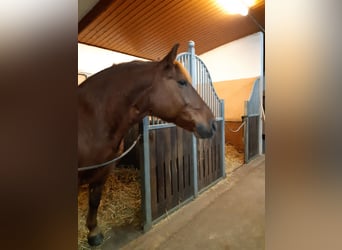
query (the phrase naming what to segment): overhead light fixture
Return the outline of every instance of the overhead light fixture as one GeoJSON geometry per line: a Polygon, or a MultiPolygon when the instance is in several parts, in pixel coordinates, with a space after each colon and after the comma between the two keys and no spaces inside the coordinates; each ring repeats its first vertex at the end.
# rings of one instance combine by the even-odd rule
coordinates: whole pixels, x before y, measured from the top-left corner
{"type": "Polygon", "coordinates": [[[255,4],[255,0],[216,0],[219,5],[220,5],[222,9],[229,14],[239,14],[243,16],[247,16],[249,11],[249,7],[253,6],[255,4]]]}

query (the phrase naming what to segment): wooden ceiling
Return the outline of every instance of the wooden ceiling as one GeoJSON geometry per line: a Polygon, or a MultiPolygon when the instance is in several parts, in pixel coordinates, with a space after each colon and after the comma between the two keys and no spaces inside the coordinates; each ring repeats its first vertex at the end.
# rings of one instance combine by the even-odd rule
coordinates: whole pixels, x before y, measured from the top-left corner
{"type": "MultiPolygon", "coordinates": [[[[265,5],[264,0],[257,0],[255,5],[250,8],[249,16],[229,15],[222,10],[215,0],[116,0],[112,1],[106,0],[100,0],[79,22],[78,42],[128,54],[148,59],[157,60],[163,58],[175,43],[180,43],[179,52],[187,51],[187,47],[188,41],[192,40],[195,42],[196,54],[201,54],[232,41],[254,33],[260,31],[260,29],[253,19],[257,21],[264,29],[265,25],[265,5]]],[[[82,4],[81,0],[78,5],[82,4]]]]}

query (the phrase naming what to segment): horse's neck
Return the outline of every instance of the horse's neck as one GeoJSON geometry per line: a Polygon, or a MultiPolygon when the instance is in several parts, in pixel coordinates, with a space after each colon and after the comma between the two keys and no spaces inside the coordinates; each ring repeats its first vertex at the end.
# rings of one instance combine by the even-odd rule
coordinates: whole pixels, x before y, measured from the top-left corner
{"type": "MultiPolygon", "coordinates": [[[[132,126],[140,121],[144,117],[150,113],[149,93],[150,93],[152,86],[153,79],[154,75],[146,73],[140,80],[134,79],[133,81],[130,76],[135,74],[131,72],[131,75],[126,78],[125,87],[121,86],[114,86],[112,91],[113,95],[108,95],[108,102],[112,104],[106,106],[108,107],[106,116],[109,118],[110,127],[113,138],[115,140],[114,144],[121,141],[121,140],[132,126]],[[120,95],[117,95],[117,88],[123,89],[120,91],[120,95]]],[[[143,72],[139,72],[140,75],[143,72]]]]}

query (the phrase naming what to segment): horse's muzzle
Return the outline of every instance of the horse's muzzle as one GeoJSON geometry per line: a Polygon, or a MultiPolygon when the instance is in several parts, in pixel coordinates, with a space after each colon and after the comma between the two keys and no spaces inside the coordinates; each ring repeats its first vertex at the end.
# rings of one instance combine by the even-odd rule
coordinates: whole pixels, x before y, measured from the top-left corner
{"type": "Polygon", "coordinates": [[[196,125],[196,128],[195,135],[200,138],[210,138],[215,134],[216,130],[216,123],[214,119],[209,122],[209,126],[204,126],[206,125],[200,124],[196,125]]]}

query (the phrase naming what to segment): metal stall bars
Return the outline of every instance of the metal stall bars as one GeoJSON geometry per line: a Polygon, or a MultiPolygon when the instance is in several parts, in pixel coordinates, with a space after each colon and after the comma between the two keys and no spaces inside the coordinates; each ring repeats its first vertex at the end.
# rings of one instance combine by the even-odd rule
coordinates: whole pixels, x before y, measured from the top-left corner
{"type": "Polygon", "coordinates": [[[143,190],[142,195],[144,219],[144,230],[148,230],[157,221],[180,206],[197,196],[200,191],[212,185],[225,175],[224,160],[224,101],[219,99],[213,86],[209,71],[201,59],[195,55],[194,42],[190,41],[188,52],[182,53],[177,56],[177,60],[182,63],[189,72],[192,78],[192,82],[195,88],[211,109],[215,116],[218,128],[215,137],[209,140],[204,140],[198,139],[192,134],[178,127],[171,123],[166,122],[154,117],[145,117],[142,128],[143,134],[141,165],[143,164],[143,190]]]}
{"type": "Polygon", "coordinates": [[[244,159],[245,163],[247,163],[254,157],[259,154],[259,137],[261,132],[259,128],[260,111],[261,101],[259,89],[260,79],[257,79],[254,85],[250,96],[248,100],[244,103],[245,109],[245,114],[242,118],[245,124],[244,135],[244,142],[245,146],[244,159]]]}
{"type": "Polygon", "coordinates": [[[203,99],[208,105],[216,117],[216,121],[219,128],[215,137],[211,140],[204,140],[198,139],[194,136],[192,136],[193,143],[192,147],[194,158],[197,159],[194,163],[194,169],[197,174],[197,178],[195,178],[194,193],[195,197],[199,194],[197,193],[207,187],[220,177],[225,176],[224,159],[224,144],[225,146],[224,137],[224,101],[220,100],[214,88],[210,74],[205,64],[195,53],[195,43],[192,41],[189,42],[188,52],[182,53],[177,56],[177,60],[181,62],[190,73],[193,85],[203,99]]]}

